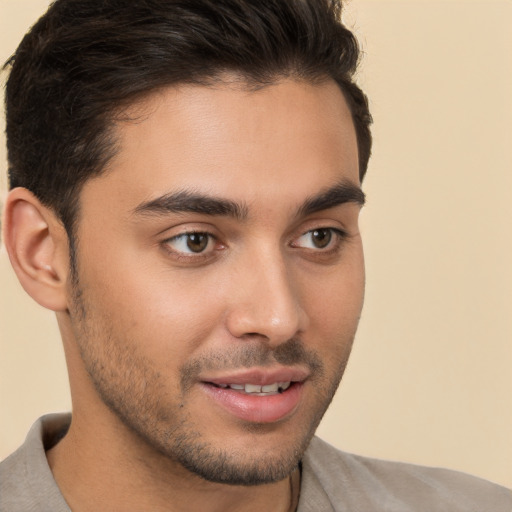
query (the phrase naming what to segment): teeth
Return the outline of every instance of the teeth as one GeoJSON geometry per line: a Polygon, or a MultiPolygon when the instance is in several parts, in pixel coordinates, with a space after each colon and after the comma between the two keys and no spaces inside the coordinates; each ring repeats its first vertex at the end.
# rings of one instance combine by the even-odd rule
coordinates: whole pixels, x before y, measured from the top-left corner
{"type": "Polygon", "coordinates": [[[245,384],[245,392],[248,393],[261,393],[262,389],[262,386],[258,385],[249,384],[245,384]]]}
{"type": "Polygon", "coordinates": [[[218,384],[218,387],[225,389],[228,388],[239,391],[243,391],[249,394],[260,394],[258,395],[271,394],[281,393],[290,388],[291,382],[278,382],[273,384],[265,385],[257,385],[246,383],[248,384],[218,384]]]}
{"type": "Polygon", "coordinates": [[[282,383],[278,383],[278,387],[280,392],[282,392],[286,390],[290,387],[291,383],[292,382],[280,382],[282,383]]]}

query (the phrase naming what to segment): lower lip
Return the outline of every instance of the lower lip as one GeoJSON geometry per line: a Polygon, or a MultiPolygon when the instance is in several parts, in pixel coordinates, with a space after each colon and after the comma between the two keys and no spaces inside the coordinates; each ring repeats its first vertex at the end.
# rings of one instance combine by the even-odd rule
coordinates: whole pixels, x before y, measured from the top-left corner
{"type": "Polygon", "coordinates": [[[220,388],[210,384],[202,383],[203,390],[219,405],[233,415],[242,420],[255,423],[269,423],[276,422],[285,418],[293,413],[297,407],[301,397],[303,385],[297,382],[291,385],[286,391],[274,395],[264,396],[257,396],[236,391],[229,388],[220,388]]]}

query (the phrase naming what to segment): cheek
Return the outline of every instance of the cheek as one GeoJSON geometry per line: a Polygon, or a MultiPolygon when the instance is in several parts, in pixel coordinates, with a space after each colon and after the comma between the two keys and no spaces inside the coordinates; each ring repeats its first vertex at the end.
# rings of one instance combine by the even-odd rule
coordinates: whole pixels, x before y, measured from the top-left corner
{"type": "Polygon", "coordinates": [[[332,268],[332,271],[327,273],[320,278],[308,279],[307,284],[304,288],[305,305],[311,325],[328,337],[345,338],[354,336],[360,316],[364,297],[365,276],[362,250],[357,250],[343,264],[332,268]]]}
{"type": "MultiPolygon", "coordinates": [[[[159,257],[147,259],[133,246],[122,251],[116,250],[116,243],[96,243],[84,244],[84,254],[80,256],[79,266],[85,294],[96,312],[123,343],[131,344],[159,365],[178,366],[207,344],[222,343],[227,338],[223,325],[225,314],[232,301],[233,271],[227,267],[211,267],[208,272],[174,268],[163,265],[159,257]],[[93,247],[102,247],[102,255],[94,254],[93,247]]],[[[298,301],[310,320],[306,339],[312,339],[317,346],[348,345],[355,332],[362,304],[364,285],[364,268],[361,245],[355,243],[346,253],[340,264],[314,272],[298,266],[291,273],[298,301]]]]}
{"type": "Polygon", "coordinates": [[[221,318],[220,301],[207,292],[208,286],[200,280],[194,279],[190,273],[173,271],[141,262],[142,258],[137,261],[128,257],[118,258],[116,265],[107,265],[108,257],[101,260],[90,258],[96,264],[88,266],[84,265],[80,276],[88,308],[93,308],[95,318],[108,327],[119,342],[129,346],[161,367],[179,366],[206,340],[211,336],[216,327],[216,319],[221,318]]]}

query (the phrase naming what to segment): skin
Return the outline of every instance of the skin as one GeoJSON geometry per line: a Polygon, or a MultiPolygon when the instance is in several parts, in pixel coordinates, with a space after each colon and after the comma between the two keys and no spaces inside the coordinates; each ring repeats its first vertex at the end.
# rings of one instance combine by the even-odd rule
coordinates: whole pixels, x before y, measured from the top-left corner
{"type": "Polygon", "coordinates": [[[65,232],[56,217],[23,188],[11,191],[6,209],[6,244],[23,286],[38,302],[56,311],[65,349],[73,402],[73,420],[67,436],[48,453],[49,466],[73,511],[97,510],[98,501],[105,510],[289,510],[292,479],[298,484],[297,464],[338,386],[349,355],[363,303],[364,263],[358,220],[360,205],[355,199],[305,214],[301,205],[341,183],[359,187],[356,137],[347,104],[334,81],[318,85],[286,80],[255,91],[231,82],[213,87],[186,86],[161,90],[131,108],[136,121],[118,123],[115,129],[119,150],[104,174],[85,183],[80,196],[80,216],[77,231],[77,284],[72,284],[65,232]],[[265,372],[286,366],[306,373],[295,408],[277,421],[246,421],[228,412],[205,392],[202,380],[252,369],[265,372]],[[240,207],[238,216],[144,208],[153,201],[182,191],[234,202],[240,207]],[[208,233],[206,246],[187,244],[189,232],[208,233]]]}

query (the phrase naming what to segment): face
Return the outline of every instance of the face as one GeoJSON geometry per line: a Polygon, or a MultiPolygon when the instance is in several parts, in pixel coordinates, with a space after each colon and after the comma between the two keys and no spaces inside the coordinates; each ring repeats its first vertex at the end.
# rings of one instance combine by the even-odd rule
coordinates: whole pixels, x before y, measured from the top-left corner
{"type": "Polygon", "coordinates": [[[81,194],[78,231],[77,278],[70,310],[71,342],[79,348],[81,366],[86,370],[95,393],[121,423],[154,451],[173,463],[212,481],[247,485],[281,480],[295,468],[337,388],[347,361],[362,306],[364,281],[363,255],[357,220],[363,196],[359,189],[357,145],[349,110],[338,87],[332,82],[316,85],[284,80],[254,92],[233,83],[214,87],[186,86],[164,90],[132,108],[133,120],[119,123],[116,128],[120,148],[105,174],[86,183],[81,194]]]}

